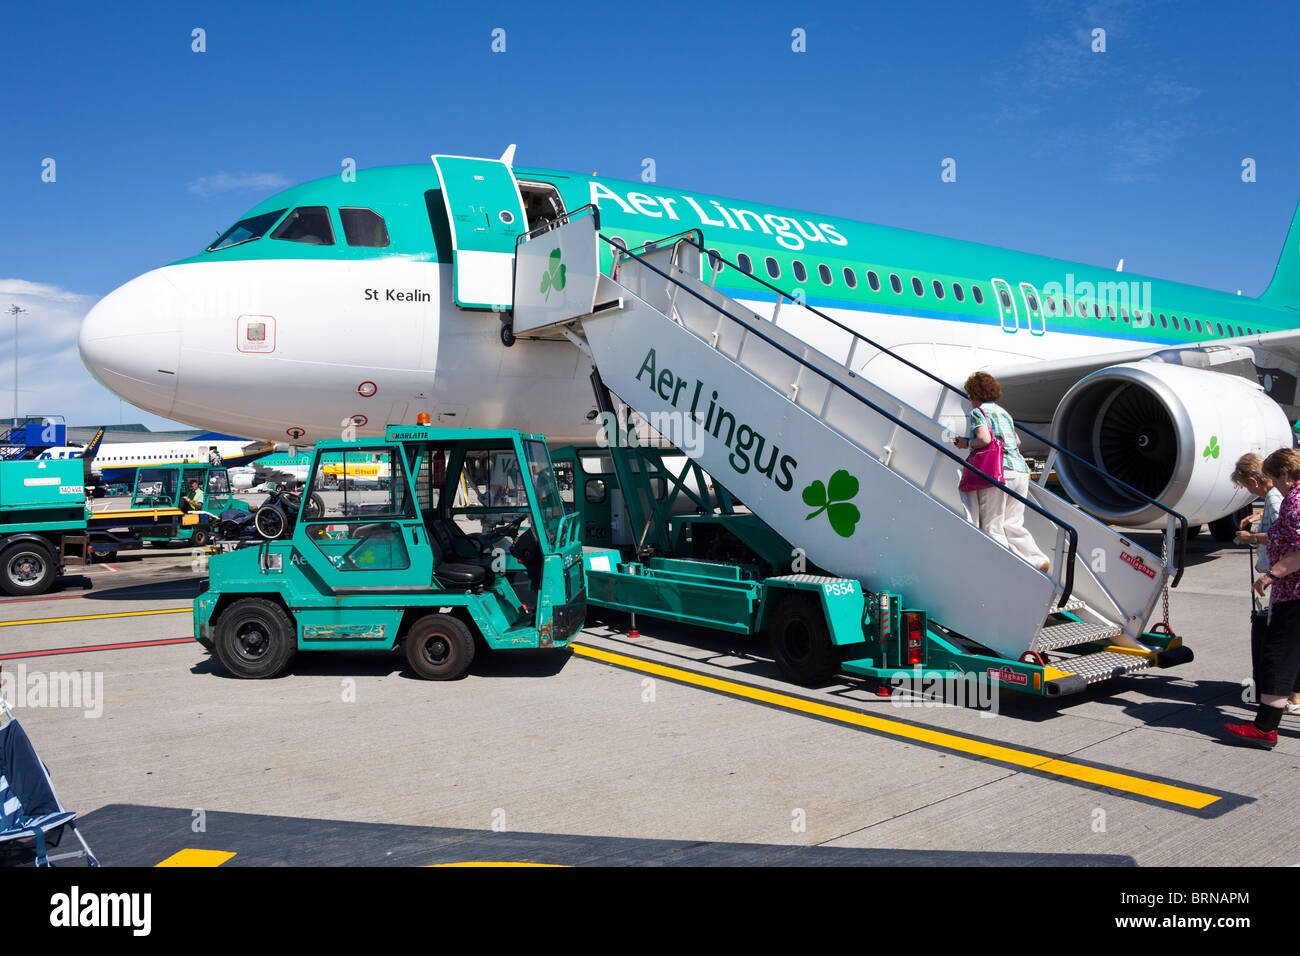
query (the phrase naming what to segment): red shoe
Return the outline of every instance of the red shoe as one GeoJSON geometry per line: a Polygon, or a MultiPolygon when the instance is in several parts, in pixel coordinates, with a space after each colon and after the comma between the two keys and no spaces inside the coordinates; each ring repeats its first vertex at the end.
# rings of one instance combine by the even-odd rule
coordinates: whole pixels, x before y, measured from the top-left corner
{"type": "Polygon", "coordinates": [[[1225,728],[1237,738],[1235,742],[1245,745],[1270,750],[1276,746],[1278,738],[1276,731],[1265,732],[1260,730],[1252,723],[1244,724],[1225,724],[1225,728]]]}

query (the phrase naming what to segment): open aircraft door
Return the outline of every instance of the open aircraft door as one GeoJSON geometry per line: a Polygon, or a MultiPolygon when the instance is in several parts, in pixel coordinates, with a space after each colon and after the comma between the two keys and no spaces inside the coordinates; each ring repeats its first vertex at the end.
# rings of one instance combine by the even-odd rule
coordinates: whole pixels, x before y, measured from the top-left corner
{"type": "Polygon", "coordinates": [[[527,229],[521,196],[510,166],[502,160],[433,155],[432,160],[437,171],[449,219],[453,253],[454,301],[460,308],[504,311],[512,307],[514,255],[517,237],[527,229]]]}

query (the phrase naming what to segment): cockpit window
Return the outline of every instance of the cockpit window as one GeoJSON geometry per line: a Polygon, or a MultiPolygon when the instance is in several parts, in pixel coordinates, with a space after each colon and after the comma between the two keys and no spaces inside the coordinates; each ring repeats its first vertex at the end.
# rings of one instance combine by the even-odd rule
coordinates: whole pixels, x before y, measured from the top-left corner
{"type": "Polygon", "coordinates": [[[283,240],[320,245],[334,245],[334,235],[327,208],[322,206],[300,207],[293,210],[272,234],[273,239],[283,240]]]}
{"type": "Polygon", "coordinates": [[[262,214],[244,219],[238,222],[218,238],[206,251],[213,251],[232,246],[259,238],[284,214],[284,208],[275,211],[262,214]]]}
{"type": "Polygon", "coordinates": [[[358,208],[340,207],[339,212],[348,245],[364,247],[387,247],[390,242],[384,218],[368,208],[358,208]]]}

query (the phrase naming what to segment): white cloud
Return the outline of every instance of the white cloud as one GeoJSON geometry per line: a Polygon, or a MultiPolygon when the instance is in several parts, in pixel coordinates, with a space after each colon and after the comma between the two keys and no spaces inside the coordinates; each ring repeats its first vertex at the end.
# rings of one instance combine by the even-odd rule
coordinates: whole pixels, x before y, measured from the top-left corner
{"type": "Polygon", "coordinates": [[[265,191],[283,189],[290,184],[283,175],[276,173],[248,172],[244,173],[229,173],[223,171],[211,176],[201,177],[187,184],[187,190],[201,196],[210,196],[227,192],[246,190],[258,190],[265,191]]]}
{"type": "Polygon", "coordinates": [[[18,316],[18,414],[62,414],[70,424],[89,425],[140,422],[156,429],[178,427],[159,417],[124,404],[94,379],[81,362],[76,342],[82,319],[99,297],[72,292],[52,285],[17,279],[0,279],[0,418],[8,418],[13,412],[13,351],[14,319],[6,311],[14,304],[27,311],[18,316]]]}

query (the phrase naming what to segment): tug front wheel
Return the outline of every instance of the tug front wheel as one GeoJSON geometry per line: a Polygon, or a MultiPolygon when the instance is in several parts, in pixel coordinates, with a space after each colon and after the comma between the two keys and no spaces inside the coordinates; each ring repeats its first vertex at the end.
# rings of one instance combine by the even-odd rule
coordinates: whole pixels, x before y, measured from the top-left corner
{"type": "Polygon", "coordinates": [[[289,666],[297,651],[296,629],[293,621],[279,604],[260,598],[242,598],[231,604],[221,615],[216,626],[214,649],[220,663],[235,676],[248,679],[264,679],[276,677],[289,666]]]}
{"type": "Polygon", "coordinates": [[[449,615],[433,614],[420,619],[413,624],[405,640],[406,656],[411,667],[419,677],[429,680],[452,680],[462,677],[468,670],[474,658],[475,644],[470,630],[462,621],[449,615]]]}
{"type": "Polygon", "coordinates": [[[773,612],[768,627],[770,646],[775,662],[784,675],[792,681],[801,685],[812,686],[825,682],[839,669],[820,602],[800,594],[792,593],[783,597],[773,612]]]}

